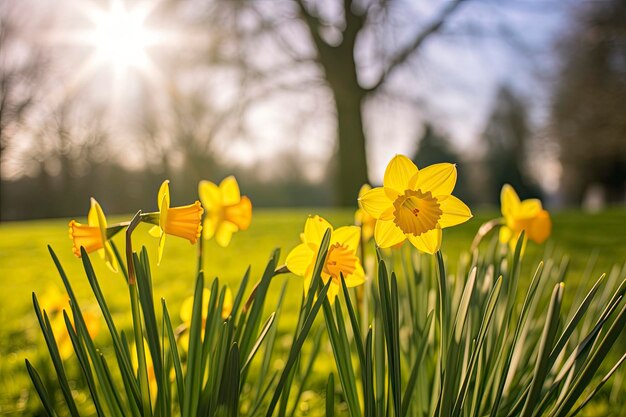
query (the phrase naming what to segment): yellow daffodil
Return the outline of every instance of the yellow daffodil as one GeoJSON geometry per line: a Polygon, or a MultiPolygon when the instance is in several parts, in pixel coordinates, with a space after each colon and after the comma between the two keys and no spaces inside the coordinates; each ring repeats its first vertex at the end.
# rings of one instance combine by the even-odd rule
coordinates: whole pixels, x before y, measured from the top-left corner
{"type": "Polygon", "coordinates": [[[107,221],[102,209],[98,202],[93,198],[91,198],[91,206],[87,217],[88,221],[87,225],[81,224],[74,220],[69,221],[69,235],[73,242],[73,251],[77,258],[81,256],[80,248],[83,246],[88,254],[97,250],[99,254],[114,271],[118,271],[114,259],[114,255],[110,244],[107,238],[107,221]]]}
{"type": "Polygon", "coordinates": [[[252,205],[250,199],[245,196],[241,196],[238,184],[234,176],[228,176],[218,185],[206,180],[200,181],[198,188],[199,195],[206,212],[203,228],[203,238],[208,240],[215,236],[216,241],[220,246],[225,247],[230,243],[233,233],[242,230],[246,230],[249,226],[251,222],[252,210],[252,205]]]}
{"type": "MultiPolygon", "coordinates": [[[[184,300],[181,306],[179,314],[185,329],[189,328],[191,324],[194,298],[195,297],[191,296],[184,300]]],[[[221,315],[222,319],[225,320],[230,316],[233,306],[233,295],[229,287],[226,287],[221,315]]],[[[203,290],[201,335],[201,339],[203,339],[208,307],[211,295],[211,291],[205,288],[203,290]]],[[[186,350],[188,346],[188,332],[184,332],[179,337],[179,344],[186,350]]]]}
{"type": "MultiPolygon", "coordinates": [[[[149,346],[146,340],[143,338],[144,351],[149,388],[151,395],[152,402],[154,403],[158,389],[158,383],[157,385],[156,375],[149,346]]],[[[131,364],[134,370],[138,370],[139,364],[137,350],[137,344],[134,342],[132,342],[130,348],[131,360],[131,364]]]]}
{"type": "Polygon", "coordinates": [[[359,199],[365,211],[377,219],[374,234],[377,245],[382,248],[392,247],[408,239],[416,248],[432,255],[440,249],[442,237],[442,229],[463,223],[472,217],[470,209],[459,199],[451,195],[456,183],[457,174],[455,165],[448,163],[435,164],[419,170],[411,160],[401,155],[396,155],[389,163],[384,174],[383,187],[375,188],[367,192],[359,199]]]}
{"type": "MultiPolygon", "coordinates": [[[[359,207],[355,213],[355,224],[361,227],[361,231],[362,237],[363,242],[367,242],[374,236],[374,232],[376,221],[376,219],[363,209],[362,203],[358,200],[359,207]]],[[[361,188],[358,195],[359,199],[367,192],[371,190],[371,186],[365,183],[361,188]]]]}
{"type": "Polygon", "coordinates": [[[357,254],[360,241],[361,228],[354,226],[346,226],[335,229],[322,217],[315,215],[308,218],[305,224],[304,232],[301,236],[302,243],[294,248],[287,257],[286,262],[287,268],[293,273],[304,278],[304,289],[306,294],[311,282],[317,253],[326,230],[331,228],[331,237],[328,251],[322,273],[322,279],[325,284],[332,279],[328,292],[328,298],[333,302],[341,288],[341,274],[344,277],[347,287],[353,287],[363,284],[365,280],[365,274],[357,254]]]}
{"type": "Polygon", "coordinates": [[[158,194],[159,220],[159,225],[154,227],[150,230],[150,234],[159,238],[157,264],[159,264],[162,257],[166,234],[177,236],[188,240],[191,244],[195,244],[200,235],[202,227],[201,224],[203,209],[199,201],[189,205],[177,207],[170,207],[170,200],[169,181],[165,179],[160,188],[158,194]]]}
{"type": "MultiPolygon", "coordinates": [[[[56,288],[58,287],[50,286],[39,300],[41,308],[45,310],[48,315],[58,348],[60,356],[64,359],[68,358],[75,352],[69,335],[63,314],[63,310],[66,310],[74,329],[73,316],[68,305],[68,297],[56,288]]],[[[94,339],[99,332],[101,323],[98,315],[91,311],[83,309],[82,313],[89,335],[94,339]]]]}
{"type": "Polygon", "coordinates": [[[542,243],[549,237],[552,227],[551,219],[549,213],[543,208],[540,200],[536,199],[529,199],[521,201],[512,186],[505,184],[501,191],[501,209],[504,220],[504,224],[500,229],[499,238],[502,243],[508,243],[512,249],[514,249],[519,236],[522,231],[525,231],[525,237],[537,243],[542,243]]]}

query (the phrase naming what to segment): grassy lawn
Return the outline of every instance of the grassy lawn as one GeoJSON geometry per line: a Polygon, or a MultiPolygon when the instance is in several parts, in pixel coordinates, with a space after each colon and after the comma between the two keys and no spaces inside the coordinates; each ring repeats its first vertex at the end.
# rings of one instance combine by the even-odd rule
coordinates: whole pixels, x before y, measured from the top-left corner
{"type": "MultiPolygon", "coordinates": [[[[24,358],[28,357],[38,367],[46,369],[44,364],[49,362],[32,307],[31,293],[43,294],[53,285],[61,290],[61,282],[47,251],[48,244],[56,251],[84,307],[95,303],[82,269],[82,262],[73,256],[66,219],[0,224],[0,415],[31,414],[39,405],[24,368],[24,358]]],[[[232,245],[224,249],[211,242],[205,245],[205,270],[208,278],[218,277],[235,289],[248,266],[252,267],[252,281],[256,281],[262,272],[270,252],[277,247],[282,249],[281,261],[297,243],[307,214],[319,213],[337,226],[352,223],[352,211],[299,210],[256,210],[249,231],[234,235],[232,245]]],[[[591,276],[596,277],[617,265],[621,267],[626,259],[626,211],[615,210],[593,215],[568,212],[554,214],[554,232],[549,242],[540,247],[529,243],[522,276],[527,277],[547,247],[560,257],[567,254],[570,260],[568,280],[575,285],[567,287],[566,297],[579,284],[589,287],[591,283],[579,282],[591,255],[598,257],[591,276]]],[[[165,298],[176,325],[180,322],[177,315],[180,305],[193,291],[196,249],[180,238],[168,237],[161,266],[152,265],[155,299],[165,298]]],[[[122,328],[129,325],[128,295],[122,275],[113,273],[94,255],[93,260],[101,286],[116,320],[122,328]]],[[[478,227],[496,213],[485,213],[477,216],[466,224],[445,231],[442,250],[449,261],[448,268],[453,268],[460,251],[467,249],[478,227]]],[[[293,275],[284,275],[276,278],[269,292],[276,294],[284,281],[288,281],[288,295],[280,324],[281,328],[293,327],[302,285],[301,280],[293,275]]],[[[137,250],[145,244],[152,258],[156,260],[156,240],[147,234],[149,226],[142,224],[135,233],[134,245],[137,250]]],[[[103,323],[98,341],[104,346],[108,341],[103,323]]],[[[114,238],[118,246],[122,248],[123,236],[114,238]]],[[[323,361],[321,367],[330,369],[332,361],[323,361]]],[[[329,371],[324,371],[321,378],[325,379],[329,371]]],[[[270,299],[268,306],[274,305],[275,301],[270,299]]]]}

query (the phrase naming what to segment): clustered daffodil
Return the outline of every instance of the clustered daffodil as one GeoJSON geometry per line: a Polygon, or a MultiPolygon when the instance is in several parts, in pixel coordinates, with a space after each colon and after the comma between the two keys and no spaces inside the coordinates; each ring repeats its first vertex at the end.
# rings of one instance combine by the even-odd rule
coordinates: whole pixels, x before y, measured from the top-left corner
{"type": "Polygon", "coordinates": [[[159,264],[162,257],[165,241],[165,235],[168,234],[180,237],[188,240],[191,244],[195,244],[200,235],[202,227],[201,221],[203,209],[199,201],[189,205],[177,207],[170,207],[170,201],[169,180],[165,180],[160,187],[158,194],[159,224],[150,230],[150,234],[159,238],[158,249],[157,264],[159,264]]]}
{"type": "MultiPolygon", "coordinates": [[[[179,314],[182,322],[183,327],[185,330],[190,328],[192,316],[194,297],[190,296],[182,302],[179,314]]],[[[225,291],[221,314],[222,319],[225,320],[231,315],[234,301],[232,292],[227,285],[225,291]]],[[[201,340],[203,340],[208,311],[208,306],[212,292],[204,287],[202,298],[202,311],[201,340]]],[[[186,331],[179,335],[179,343],[182,348],[187,349],[188,345],[188,332],[186,331]]]]}
{"type": "Polygon", "coordinates": [[[322,273],[322,279],[325,284],[332,279],[328,292],[329,300],[334,301],[341,287],[341,276],[343,275],[347,287],[353,287],[363,284],[365,280],[365,274],[357,254],[360,241],[360,228],[356,226],[345,226],[334,230],[331,224],[320,216],[316,215],[308,218],[305,224],[304,232],[301,236],[302,243],[294,248],[288,255],[286,261],[287,268],[293,273],[304,278],[304,290],[306,295],[310,286],[313,275],[315,262],[322,239],[327,229],[331,230],[330,243],[322,273]]]}
{"type": "MultiPolygon", "coordinates": [[[[49,318],[51,327],[54,334],[57,345],[61,358],[67,359],[75,352],[67,328],[63,314],[63,310],[69,311],[69,305],[66,296],[55,286],[49,286],[39,300],[41,306],[46,312],[49,318]]],[[[91,337],[95,338],[99,332],[101,323],[98,315],[90,310],[82,310],[82,315],[88,332],[91,337]]],[[[73,315],[70,311],[68,315],[74,329],[73,315]]]]}
{"type": "MultiPolygon", "coordinates": [[[[368,242],[374,235],[374,231],[376,222],[376,218],[372,216],[365,210],[364,210],[360,200],[358,200],[359,207],[356,211],[354,220],[356,225],[361,227],[361,235],[363,242],[368,242]]],[[[358,195],[359,199],[366,193],[371,190],[371,186],[367,184],[363,184],[361,188],[358,195]]]]}
{"type": "Polygon", "coordinates": [[[245,196],[241,196],[238,184],[234,176],[229,176],[222,180],[219,186],[212,182],[204,180],[199,183],[198,190],[201,202],[206,212],[203,224],[203,238],[208,240],[215,236],[216,241],[220,246],[225,247],[231,242],[232,234],[240,230],[246,230],[249,226],[251,222],[252,210],[252,205],[250,199],[245,196]]]}
{"type": "Polygon", "coordinates": [[[93,198],[91,198],[91,206],[87,217],[88,225],[81,224],[74,220],[69,221],[69,235],[73,242],[73,252],[77,257],[81,256],[80,248],[83,247],[88,254],[97,250],[99,254],[113,270],[117,270],[113,252],[107,236],[107,221],[103,211],[99,203],[93,198]]]}
{"type": "Polygon", "coordinates": [[[383,187],[375,188],[365,193],[359,200],[364,210],[377,220],[375,226],[374,235],[377,245],[382,248],[392,247],[408,239],[416,248],[432,255],[440,249],[442,238],[442,229],[463,223],[472,217],[470,209],[460,200],[451,194],[456,183],[457,174],[455,165],[448,163],[435,164],[419,170],[411,160],[402,155],[396,155],[389,163],[384,174],[383,187]]]}
{"type": "Polygon", "coordinates": [[[550,235],[552,227],[551,219],[549,213],[543,208],[540,200],[536,199],[528,199],[521,202],[519,197],[511,185],[505,184],[501,191],[501,211],[504,218],[504,223],[500,229],[499,236],[501,243],[508,243],[512,250],[514,249],[519,236],[522,231],[525,231],[525,240],[523,244],[529,239],[538,244],[543,243],[550,235]]]}

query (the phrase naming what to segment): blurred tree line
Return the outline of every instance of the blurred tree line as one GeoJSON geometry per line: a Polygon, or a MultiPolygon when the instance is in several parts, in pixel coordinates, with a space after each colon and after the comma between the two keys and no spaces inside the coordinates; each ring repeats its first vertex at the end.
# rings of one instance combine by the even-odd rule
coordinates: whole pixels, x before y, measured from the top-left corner
{"type": "MultiPolygon", "coordinates": [[[[0,163],[7,164],[6,153],[28,137],[28,151],[19,153],[22,159],[11,163],[20,167],[20,174],[0,179],[0,220],[84,215],[90,195],[96,197],[109,213],[156,209],[156,191],[164,177],[173,180],[174,204],[196,199],[196,183],[203,178],[215,181],[234,173],[256,206],[301,206],[354,205],[359,185],[368,181],[367,152],[370,133],[366,125],[380,99],[404,100],[403,74],[414,72],[427,41],[438,36],[468,33],[476,37],[476,21],[456,19],[472,0],[445,1],[418,24],[403,25],[404,34],[394,33],[406,6],[394,0],[333,1],[282,0],[270,3],[244,0],[193,2],[194,13],[185,21],[187,28],[206,33],[209,41],[193,53],[183,51],[162,65],[168,78],[167,103],[157,103],[149,86],[138,86],[139,121],[132,129],[133,146],[121,146],[103,118],[104,109],[88,104],[78,92],[51,106],[40,97],[51,82],[49,72],[51,57],[45,48],[35,48],[28,38],[33,26],[14,2],[0,0],[0,163]],[[310,176],[310,165],[294,140],[279,154],[243,168],[218,157],[233,136],[251,137],[258,134],[249,114],[256,104],[292,94],[309,94],[316,103],[328,103],[337,144],[318,175],[310,176]],[[138,153],[142,163],[130,164],[121,162],[128,153],[138,153]],[[234,92],[226,98],[219,95],[227,78],[234,92]],[[272,62],[259,57],[259,47],[273,52],[272,62]]],[[[562,168],[560,201],[580,205],[590,187],[601,187],[608,202],[624,202],[626,167],[626,12],[623,0],[586,3],[576,15],[556,50],[562,64],[552,96],[547,139],[555,145],[562,168]]],[[[456,161],[461,172],[456,194],[474,206],[498,204],[501,185],[510,182],[523,197],[542,197],[541,171],[532,166],[538,142],[537,127],[531,124],[526,102],[513,86],[501,85],[492,101],[492,109],[471,152],[458,150],[443,121],[424,112],[417,117],[424,125],[414,143],[414,161],[420,166],[446,161],[456,161]]],[[[292,137],[298,137],[304,128],[317,129],[320,117],[318,106],[300,108],[293,103],[292,137]]],[[[167,20],[180,6],[175,0],[162,3],[161,20],[167,20]]]]}

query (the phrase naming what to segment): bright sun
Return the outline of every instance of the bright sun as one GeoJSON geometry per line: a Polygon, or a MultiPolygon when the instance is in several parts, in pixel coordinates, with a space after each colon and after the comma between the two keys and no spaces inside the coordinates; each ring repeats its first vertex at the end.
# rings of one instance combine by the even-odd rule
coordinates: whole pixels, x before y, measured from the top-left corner
{"type": "Polygon", "coordinates": [[[140,69],[146,66],[149,60],[146,49],[155,42],[155,34],[144,27],[145,14],[139,9],[127,10],[124,3],[120,1],[114,1],[108,10],[99,10],[93,17],[95,26],[90,38],[91,43],[95,46],[97,59],[102,62],[107,62],[113,66],[116,71],[123,71],[130,68],[140,69]]]}

